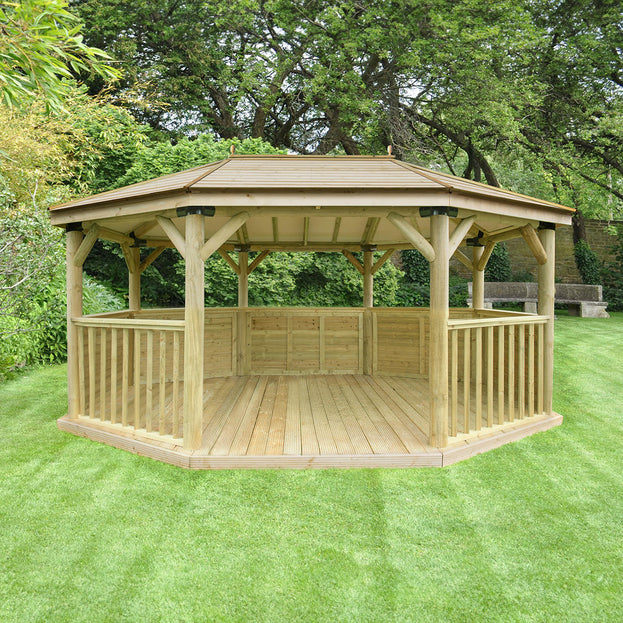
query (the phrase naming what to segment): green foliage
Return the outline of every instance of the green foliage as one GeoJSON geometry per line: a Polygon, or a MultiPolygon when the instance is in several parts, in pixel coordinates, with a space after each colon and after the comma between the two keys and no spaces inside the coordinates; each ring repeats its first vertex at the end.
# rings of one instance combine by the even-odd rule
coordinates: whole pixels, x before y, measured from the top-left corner
{"type": "Polygon", "coordinates": [[[583,240],[579,240],[574,247],[574,256],[576,265],[582,278],[583,284],[601,284],[601,263],[597,255],[591,249],[589,244],[583,240]]]}
{"type": "Polygon", "coordinates": [[[604,300],[608,302],[608,311],[618,311],[623,310],[623,232],[619,231],[616,239],[616,243],[613,247],[613,251],[615,256],[614,260],[606,264],[602,273],[603,293],[604,300]]]}
{"type": "Polygon", "coordinates": [[[401,251],[401,258],[405,274],[411,282],[415,284],[428,286],[430,282],[430,270],[429,263],[423,255],[416,249],[409,249],[401,251]]]}
{"type": "MultiPolygon", "coordinates": [[[[291,253],[280,252],[269,254],[249,277],[249,306],[322,306],[357,307],[362,305],[363,288],[361,276],[341,253],[291,253]]],[[[237,277],[220,257],[211,257],[206,266],[206,304],[210,306],[237,306],[237,277]]],[[[374,304],[378,306],[392,306],[396,304],[400,271],[388,261],[375,275],[374,285],[375,295],[374,304]]]]}
{"type": "Polygon", "coordinates": [[[64,0],[22,0],[18,2],[2,2],[0,10],[0,96],[8,107],[24,105],[37,99],[43,99],[48,110],[64,111],[65,101],[70,98],[76,75],[93,73],[108,81],[115,81],[119,76],[119,72],[110,66],[110,57],[101,50],[85,45],[81,33],[82,24],[76,16],[67,10],[68,2],[64,0]]]}
{"type": "Polygon", "coordinates": [[[512,278],[512,274],[510,258],[506,244],[502,242],[495,245],[494,249],[488,262],[485,271],[485,281],[500,282],[510,281],[512,278]]]}

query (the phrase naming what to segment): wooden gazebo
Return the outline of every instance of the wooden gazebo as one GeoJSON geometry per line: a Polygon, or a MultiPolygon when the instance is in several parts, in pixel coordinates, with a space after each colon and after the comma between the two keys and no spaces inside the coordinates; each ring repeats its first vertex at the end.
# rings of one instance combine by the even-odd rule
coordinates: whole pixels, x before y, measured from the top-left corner
{"type": "Polygon", "coordinates": [[[61,429],[170,463],[191,468],[258,467],[442,466],[559,424],[563,418],[552,411],[555,227],[570,224],[572,209],[384,157],[233,156],[224,160],[53,208],[51,221],[67,231],[68,414],[57,422],[61,429]],[[248,308],[248,276],[269,253],[277,251],[342,252],[363,276],[363,306],[355,308],[248,308]],[[538,263],[538,315],[483,308],[484,270],[496,242],[522,236],[538,263]],[[129,309],[91,316],[82,313],[82,265],[98,238],[120,243],[129,272],[129,309]],[[373,276],[397,249],[417,248],[430,263],[430,308],[379,308],[373,306],[373,276]],[[174,247],[185,260],[185,307],[181,309],[141,309],[140,275],[166,247],[174,247]],[[204,308],[204,261],[218,252],[238,275],[238,308],[204,308]],[[455,257],[473,271],[473,309],[449,309],[449,258],[455,257]],[[363,263],[354,253],[363,251],[363,263]]]}

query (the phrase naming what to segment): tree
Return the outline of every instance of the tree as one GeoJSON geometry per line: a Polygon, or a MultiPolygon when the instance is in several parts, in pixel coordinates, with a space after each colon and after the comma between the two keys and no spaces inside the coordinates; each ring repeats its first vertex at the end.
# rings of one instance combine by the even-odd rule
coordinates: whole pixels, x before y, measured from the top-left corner
{"type": "Polygon", "coordinates": [[[225,139],[255,137],[300,153],[382,153],[391,142],[398,156],[437,166],[468,178],[496,185],[518,161],[534,173],[526,186],[550,185],[552,199],[584,207],[589,201],[595,208],[623,197],[621,166],[621,10],[616,0],[587,5],[571,0],[516,1],[434,0],[429,2],[372,0],[232,0],[226,4],[214,0],[162,1],[156,6],[145,0],[128,5],[120,0],[78,0],[75,8],[87,25],[87,40],[118,56],[127,72],[119,92],[134,91],[157,106],[136,108],[136,113],[158,130],[179,135],[210,131],[225,139]]]}
{"type": "Polygon", "coordinates": [[[0,94],[5,104],[10,107],[32,102],[36,98],[42,98],[49,109],[62,110],[65,99],[71,94],[76,76],[94,74],[108,81],[115,81],[120,73],[109,65],[110,58],[104,51],[83,44],[80,19],[66,9],[68,3],[64,0],[22,0],[18,2],[0,2],[0,94]]]}

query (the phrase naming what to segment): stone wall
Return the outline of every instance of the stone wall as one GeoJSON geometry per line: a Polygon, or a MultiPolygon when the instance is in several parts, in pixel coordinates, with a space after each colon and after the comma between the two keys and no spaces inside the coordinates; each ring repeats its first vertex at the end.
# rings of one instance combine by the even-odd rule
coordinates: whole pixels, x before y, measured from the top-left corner
{"type": "MultiPolygon", "coordinates": [[[[556,232],[556,280],[562,283],[582,283],[581,278],[575,264],[573,249],[573,237],[572,226],[567,227],[560,227],[556,232]]],[[[610,248],[614,245],[616,240],[614,235],[607,232],[608,225],[618,226],[619,231],[623,231],[623,221],[585,220],[587,240],[591,248],[602,261],[609,261],[614,259],[610,248]]],[[[537,263],[522,237],[505,242],[509,251],[512,273],[530,272],[536,282],[537,263]]],[[[465,267],[456,260],[451,260],[451,268],[465,278],[471,279],[471,274],[465,267]]],[[[467,254],[471,256],[471,249],[466,249],[467,254]]]]}

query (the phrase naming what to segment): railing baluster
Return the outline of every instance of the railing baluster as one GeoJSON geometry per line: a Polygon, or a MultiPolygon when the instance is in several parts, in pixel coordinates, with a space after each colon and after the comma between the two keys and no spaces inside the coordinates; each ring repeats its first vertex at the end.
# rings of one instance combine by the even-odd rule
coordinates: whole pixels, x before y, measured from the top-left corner
{"type": "Polygon", "coordinates": [[[487,427],[493,427],[493,418],[494,380],[494,346],[493,342],[494,334],[494,326],[487,327],[487,427]]]}
{"type": "Polygon", "coordinates": [[[141,406],[140,397],[140,370],[141,348],[141,337],[142,331],[135,329],[134,332],[134,367],[133,371],[134,389],[134,429],[140,429],[140,410],[141,406]]]}
{"type": "Polygon", "coordinates": [[[539,414],[542,414],[544,409],[544,397],[543,399],[544,386],[544,325],[539,323],[537,333],[538,337],[537,360],[538,364],[537,381],[537,410],[539,414]]]}
{"type": "Polygon", "coordinates": [[[505,374],[505,327],[502,325],[497,328],[498,340],[498,376],[497,380],[498,396],[498,424],[500,425],[504,424],[505,414],[505,392],[504,388],[505,374]]]}
{"type": "Polygon", "coordinates": [[[458,331],[454,329],[451,333],[451,412],[450,435],[455,437],[457,434],[457,411],[458,377],[458,331]]]}
{"type": "Polygon", "coordinates": [[[467,434],[470,430],[470,426],[471,414],[470,415],[471,403],[471,330],[467,328],[463,330],[464,357],[463,355],[464,379],[463,378],[464,391],[464,403],[463,426],[463,432],[467,434]]]}
{"type": "Polygon", "coordinates": [[[511,325],[510,324],[508,334],[508,418],[509,422],[513,422],[515,418],[515,326],[511,325]]]}
{"type": "Polygon", "coordinates": [[[88,359],[89,381],[89,402],[88,411],[89,417],[95,417],[96,375],[95,373],[96,339],[95,327],[89,327],[88,332],[88,359]]]}
{"type": "Polygon", "coordinates": [[[110,419],[111,423],[115,424],[117,420],[117,377],[118,373],[117,366],[117,340],[118,330],[114,328],[111,328],[111,356],[110,379],[110,419]]]}
{"type": "Polygon", "coordinates": [[[159,370],[159,403],[158,430],[161,435],[165,434],[166,430],[166,366],[167,362],[166,353],[167,353],[166,342],[167,333],[161,330],[159,343],[160,347],[159,370]]]}
{"type": "Polygon", "coordinates": [[[172,407],[173,411],[172,416],[172,434],[174,438],[179,437],[179,427],[180,423],[179,418],[179,379],[180,345],[180,339],[178,331],[173,333],[173,369],[172,373],[173,381],[173,394],[172,407]]]}
{"type": "Polygon", "coordinates": [[[476,381],[476,413],[475,430],[481,430],[482,424],[482,383],[483,385],[482,376],[482,327],[477,327],[475,332],[476,336],[475,369],[476,375],[475,383],[476,381]]]}
{"type": "Polygon", "coordinates": [[[519,365],[518,374],[518,386],[519,408],[519,418],[522,419],[525,417],[525,400],[526,396],[525,379],[525,325],[519,325],[518,348],[518,360],[519,365]]]}
{"type": "Polygon", "coordinates": [[[128,397],[129,375],[129,330],[124,328],[122,335],[122,386],[121,409],[121,423],[124,427],[128,425],[128,397]]]}
{"type": "Polygon", "coordinates": [[[146,430],[150,432],[153,430],[152,415],[153,387],[153,331],[146,331],[147,346],[146,375],[146,401],[145,408],[146,430]]]}
{"type": "Polygon", "coordinates": [[[87,355],[85,348],[84,339],[85,329],[79,326],[78,329],[79,369],[79,405],[81,415],[87,415],[86,410],[86,397],[85,374],[85,358],[87,355]]]}
{"type": "Polygon", "coordinates": [[[534,360],[535,346],[534,342],[535,336],[534,325],[528,325],[528,416],[534,416],[535,382],[535,371],[534,360]]]}
{"type": "Polygon", "coordinates": [[[106,376],[107,366],[107,329],[103,326],[100,330],[100,368],[99,372],[100,386],[99,416],[102,421],[107,420],[106,400],[107,374],[106,376]]]}

